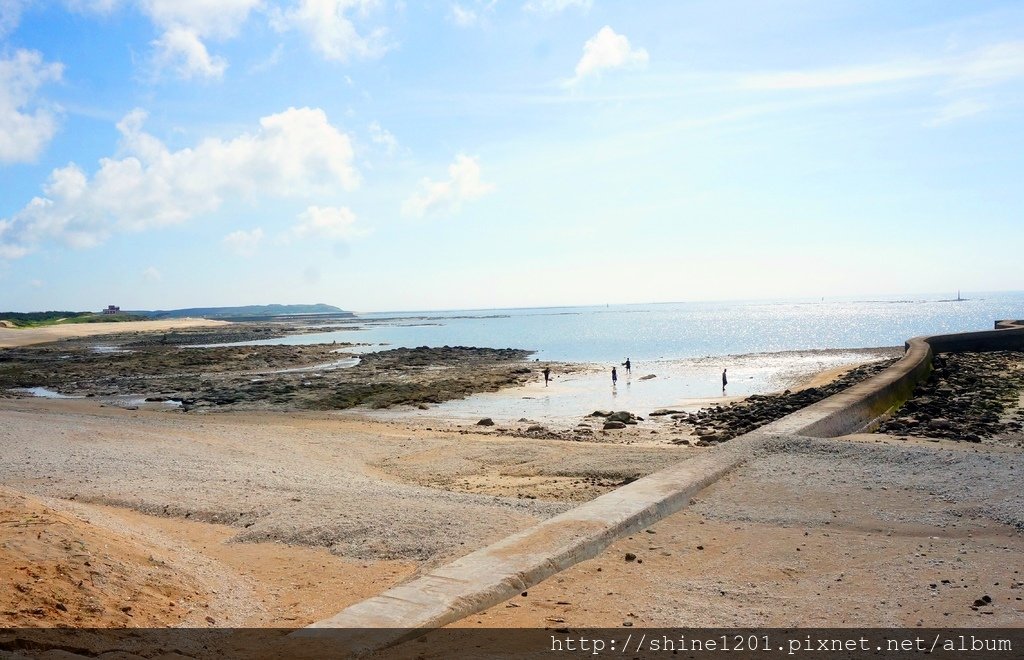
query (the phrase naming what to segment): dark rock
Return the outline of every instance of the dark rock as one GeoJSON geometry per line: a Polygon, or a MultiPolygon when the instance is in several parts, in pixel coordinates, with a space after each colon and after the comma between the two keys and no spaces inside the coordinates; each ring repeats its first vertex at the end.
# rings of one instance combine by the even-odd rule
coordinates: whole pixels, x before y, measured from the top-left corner
{"type": "Polygon", "coordinates": [[[625,561],[630,562],[635,561],[637,560],[637,556],[633,553],[626,553],[625,556],[625,561]]]}
{"type": "Polygon", "coordinates": [[[490,418],[483,418],[477,422],[477,425],[484,426],[494,426],[494,421],[490,418]]]}
{"type": "Polygon", "coordinates": [[[609,421],[604,423],[603,428],[605,430],[612,430],[623,429],[627,426],[625,423],[618,421],[609,421]]]}

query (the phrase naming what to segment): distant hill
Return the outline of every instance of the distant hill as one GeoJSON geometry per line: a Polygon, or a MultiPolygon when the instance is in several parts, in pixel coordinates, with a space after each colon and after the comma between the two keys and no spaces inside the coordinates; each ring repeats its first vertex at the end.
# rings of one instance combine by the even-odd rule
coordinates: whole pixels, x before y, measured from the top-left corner
{"type": "Polygon", "coordinates": [[[198,317],[214,319],[246,319],[267,318],[285,316],[329,314],[333,316],[353,317],[352,313],[331,305],[321,304],[295,304],[291,305],[272,304],[229,307],[190,308],[170,310],[136,311],[131,313],[146,316],[155,319],[162,319],[192,317],[198,317]]]}

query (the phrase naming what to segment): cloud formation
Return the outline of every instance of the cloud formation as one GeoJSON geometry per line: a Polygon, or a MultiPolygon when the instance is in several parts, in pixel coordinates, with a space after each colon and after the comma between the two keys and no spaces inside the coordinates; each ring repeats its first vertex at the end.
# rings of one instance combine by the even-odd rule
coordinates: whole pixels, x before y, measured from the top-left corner
{"type": "Polygon", "coordinates": [[[967,88],[990,86],[1024,76],[1024,41],[1010,41],[990,45],[959,56],[884,63],[876,65],[840,67],[760,73],[743,77],[740,81],[742,87],[761,90],[803,90],[887,84],[936,77],[946,78],[952,87],[967,88]]]}
{"type": "Polygon", "coordinates": [[[649,57],[645,49],[632,47],[627,37],[616,33],[611,27],[606,25],[584,44],[582,56],[575,68],[575,77],[568,81],[570,85],[577,83],[588,77],[599,75],[606,70],[624,68],[640,68],[647,64],[649,57]]]}
{"type": "Polygon", "coordinates": [[[28,5],[30,0],[3,0],[0,4],[0,38],[4,37],[15,29],[20,21],[21,14],[28,5]]]}
{"type": "Polygon", "coordinates": [[[95,246],[115,232],[137,231],[184,222],[194,217],[216,211],[228,198],[255,201],[264,196],[299,197],[343,189],[352,190],[360,183],[350,139],[329,123],[325,113],[321,109],[293,108],[261,119],[259,130],[227,140],[209,138],[192,147],[172,152],[157,138],[142,130],[146,114],[138,109],[117,123],[121,133],[120,158],[102,158],[98,169],[91,178],[74,163],[53,170],[41,196],[35,198],[10,218],[0,219],[0,256],[12,258],[24,255],[43,242],[55,241],[78,248],[95,246]]]}
{"type": "Polygon", "coordinates": [[[203,40],[211,38],[222,39],[234,37],[253,9],[262,4],[262,0],[219,0],[215,4],[198,0],[138,0],[139,9],[151,19],[153,23],[165,32],[152,43],[155,50],[155,61],[159,68],[173,67],[181,78],[221,78],[228,65],[224,58],[210,55],[203,40]]]}
{"type": "Polygon", "coordinates": [[[403,203],[402,210],[404,215],[416,217],[443,212],[454,212],[461,208],[462,203],[480,198],[494,191],[495,185],[481,181],[481,170],[478,160],[460,153],[448,168],[449,179],[444,181],[433,181],[428,178],[421,180],[420,190],[403,203]]]}
{"type": "Polygon", "coordinates": [[[524,10],[540,13],[545,13],[552,14],[561,12],[570,7],[577,7],[586,13],[592,6],[592,0],[530,0],[523,5],[524,10]]]}
{"type": "Polygon", "coordinates": [[[498,0],[475,0],[475,4],[461,4],[457,2],[453,2],[450,7],[452,21],[458,26],[465,28],[472,27],[476,25],[486,23],[487,18],[495,9],[498,0]]]}
{"type": "Polygon", "coordinates": [[[333,241],[340,240],[348,240],[365,234],[365,232],[355,227],[357,216],[347,207],[325,207],[311,206],[298,216],[298,222],[294,228],[294,234],[300,238],[320,238],[333,241]]]}
{"type": "Polygon", "coordinates": [[[382,146],[388,154],[394,153],[398,146],[397,140],[392,133],[387,130],[382,128],[378,121],[374,121],[369,124],[368,128],[370,137],[374,143],[382,146]]]}
{"type": "Polygon", "coordinates": [[[58,129],[58,122],[53,112],[44,108],[32,107],[38,90],[43,84],[61,80],[63,67],[60,63],[46,63],[39,52],[18,49],[10,58],[0,59],[0,163],[29,162],[35,159],[49,143],[58,129]]]}
{"type": "Polygon", "coordinates": [[[386,33],[384,29],[376,29],[367,34],[361,34],[353,23],[352,13],[365,16],[379,3],[375,0],[299,0],[286,10],[275,9],[271,13],[271,25],[280,32],[292,30],[299,31],[309,38],[313,49],[329,60],[345,62],[354,57],[370,58],[382,55],[388,48],[384,40],[386,33]]]}
{"type": "Polygon", "coordinates": [[[229,233],[221,240],[231,251],[240,256],[244,256],[249,257],[255,255],[262,240],[264,234],[262,228],[256,228],[250,231],[239,230],[229,233]]]}

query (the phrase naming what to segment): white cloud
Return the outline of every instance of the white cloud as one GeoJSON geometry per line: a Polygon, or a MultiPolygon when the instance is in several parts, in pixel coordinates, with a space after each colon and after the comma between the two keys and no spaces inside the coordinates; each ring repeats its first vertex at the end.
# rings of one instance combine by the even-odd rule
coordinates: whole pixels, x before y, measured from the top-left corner
{"type": "Polygon", "coordinates": [[[975,100],[967,99],[952,102],[943,107],[934,117],[924,122],[924,125],[928,127],[936,127],[985,112],[990,107],[986,104],[975,100]]]}
{"type": "Polygon", "coordinates": [[[214,3],[207,0],[64,0],[68,7],[74,10],[108,14],[123,5],[131,5],[150,20],[161,33],[152,43],[154,50],[153,62],[158,71],[168,68],[174,69],[180,78],[189,79],[197,77],[221,78],[228,65],[226,58],[210,54],[206,42],[211,39],[222,40],[235,37],[253,10],[263,6],[265,0],[218,0],[214,3]]]}
{"type": "Polygon", "coordinates": [[[223,239],[223,243],[237,255],[249,257],[255,254],[263,238],[263,230],[260,228],[256,228],[250,231],[238,230],[227,234],[223,239]]]}
{"type": "Polygon", "coordinates": [[[44,84],[61,79],[63,67],[60,63],[45,63],[39,52],[18,49],[9,59],[0,59],[0,162],[28,162],[34,160],[52,139],[59,127],[54,113],[44,108],[30,108],[38,90],[44,84]]]}
{"type": "Polygon", "coordinates": [[[396,138],[387,130],[382,128],[378,122],[375,121],[370,123],[368,128],[371,140],[375,143],[384,147],[388,154],[392,154],[397,149],[398,143],[396,138]]]}
{"type": "Polygon", "coordinates": [[[418,217],[437,212],[452,211],[458,210],[463,202],[474,200],[494,191],[495,185],[481,181],[481,168],[476,158],[460,154],[448,169],[450,177],[447,181],[433,181],[427,178],[422,180],[419,192],[413,195],[403,203],[402,210],[404,215],[418,217]]]}
{"type": "Polygon", "coordinates": [[[38,279],[32,279],[29,283],[32,287],[37,289],[45,287],[45,281],[38,279]]]}
{"type": "Polygon", "coordinates": [[[606,25],[584,44],[582,56],[575,68],[575,76],[568,84],[575,84],[587,77],[599,74],[603,71],[610,69],[637,67],[642,67],[647,64],[649,57],[645,48],[632,48],[627,37],[616,33],[611,27],[606,25]]]}
{"type": "Polygon", "coordinates": [[[150,266],[143,271],[142,275],[143,279],[149,282],[160,282],[162,279],[162,275],[158,269],[154,266],[150,266]]]}
{"type": "Polygon", "coordinates": [[[292,108],[260,119],[260,130],[228,140],[214,138],[203,140],[193,147],[172,152],[157,138],[141,129],[146,113],[134,110],[117,125],[122,134],[120,158],[103,158],[91,179],[74,163],[53,171],[43,193],[10,218],[0,220],[0,253],[9,258],[21,256],[42,241],[55,240],[78,248],[98,245],[114,232],[136,231],[183,222],[193,217],[213,212],[228,198],[253,201],[265,196],[294,197],[354,188],[360,182],[349,137],[331,125],[322,109],[292,108]]]}
{"type": "Polygon", "coordinates": [[[465,28],[471,27],[485,23],[489,15],[493,13],[498,0],[467,0],[467,2],[472,2],[472,4],[465,4],[454,2],[450,5],[451,14],[451,18],[457,26],[465,28]]]}
{"type": "Polygon", "coordinates": [[[524,4],[523,8],[528,11],[551,14],[561,12],[570,7],[577,7],[586,13],[592,6],[592,0],[530,0],[524,4]]]}
{"type": "Polygon", "coordinates": [[[120,5],[125,4],[126,0],[64,0],[66,6],[73,11],[85,12],[86,11],[103,14],[109,14],[120,5]]]}
{"type": "Polygon", "coordinates": [[[1024,76],[1024,41],[1014,41],[994,44],[982,48],[962,58],[946,63],[953,76],[953,84],[958,87],[984,87],[1001,83],[1024,76]]]}
{"type": "Polygon", "coordinates": [[[459,27],[470,27],[476,24],[478,20],[478,14],[472,9],[464,7],[456,3],[452,3],[451,8],[452,19],[459,27]]]}
{"type": "Polygon", "coordinates": [[[175,28],[186,28],[203,37],[229,38],[236,35],[252,10],[263,4],[261,0],[218,0],[214,3],[207,0],[138,0],[139,8],[158,26],[166,29],[175,28]]]}
{"type": "Polygon", "coordinates": [[[904,63],[874,67],[855,67],[820,69],[808,71],[790,71],[755,74],[741,79],[741,85],[749,89],[770,90],[791,90],[854,86],[858,85],[888,83],[935,75],[934,67],[926,63],[904,63]]]}
{"type": "Polygon", "coordinates": [[[1024,76],[1024,40],[990,45],[972,52],[952,57],[883,63],[878,65],[841,67],[760,73],[744,77],[740,81],[741,86],[751,89],[772,90],[791,90],[833,88],[884,84],[930,78],[946,78],[952,87],[961,88],[990,86],[1024,76]]]}
{"type": "Polygon", "coordinates": [[[12,32],[19,24],[22,12],[28,7],[30,0],[3,0],[0,4],[0,38],[1,38],[12,32]]]}
{"type": "Polygon", "coordinates": [[[155,50],[155,62],[160,69],[173,67],[180,78],[189,79],[196,77],[211,78],[221,78],[228,66],[227,62],[223,57],[211,56],[196,32],[187,28],[176,27],[168,29],[159,39],[152,42],[155,50]]]}
{"type": "Polygon", "coordinates": [[[300,238],[320,238],[330,240],[348,240],[365,234],[365,231],[355,227],[357,218],[351,210],[345,207],[325,207],[311,206],[298,216],[298,222],[292,231],[300,238]]]}
{"type": "Polygon", "coordinates": [[[368,58],[380,56],[388,49],[384,42],[385,30],[378,29],[366,34],[360,34],[352,20],[351,14],[356,13],[365,17],[378,4],[377,0],[297,0],[290,9],[272,11],[271,25],[279,31],[297,30],[308,36],[314,49],[327,59],[344,62],[354,56],[368,58]]]}

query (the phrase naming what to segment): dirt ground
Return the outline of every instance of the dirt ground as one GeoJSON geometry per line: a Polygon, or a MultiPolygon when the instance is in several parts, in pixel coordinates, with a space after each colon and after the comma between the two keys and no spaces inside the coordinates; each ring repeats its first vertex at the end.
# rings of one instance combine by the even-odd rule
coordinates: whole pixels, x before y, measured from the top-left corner
{"type": "MultiPolygon", "coordinates": [[[[0,626],[299,626],[317,621],[436,564],[467,553],[706,448],[674,445],[656,432],[664,422],[653,419],[582,442],[509,434],[461,422],[372,419],[326,412],[189,413],[106,406],[96,399],[0,398],[0,578],[15,588],[0,591],[0,626]]],[[[462,627],[730,626],[1024,626],[1024,496],[1020,489],[1024,457],[1017,447],[874,434],[830,440],[778,438],[733,473],[701,493],[693,505],[512,599],[457,624],[462,627]]],[[[818,387],[845,370],[837,369],[806,382],[818,387]]]]}
{"type": "Polygon", "coordinates": [[[103,408],[88,400],[0,399],[0,483],[4,484],[0,525],[0,577],[26,585],[27,591],[0,591],[0,622],[9,625],[188,626],[297,626],[328,616],[415,573],[420,568],[476,549],[638,476],[677,461],[682,449],[521,439],[515,441],[467,432],[442,432],[322,414],[241,414],[194,416],[165,412],[103,408]],[[102,562],[105,587],[91,587],[98,560],[102,562]]]}
{"type": "Polygon", "coordinates": [[[334,613],[337,609],[385,589],[416,570],[413,562],[381,561],[355,561],[331,555],[326,549],[271,543],[240,544],[229,541],[237,530],[227,526],[151,516],[124,509],[27,496],[2,488],[0,500],[0,580],[14,588],[6,591],[0,606],[0,626],[164,627],[247,627],[304,625],[334,613]]]}
{"type": "Polygon", "coordinates": [[[1019,488],[1024,456],[997,448],[970,449],[950,441],[912,443],[873,434],[834,440],[782,441],[701,493],[693,505],[643,531],[617,541],[603,553],[529,589],[527,593],[456,624],[460,627],[541,627],[556,628],[641,626],[724,627],[1021,627],[1024,623],[1024,497],[1019,488]]]}

